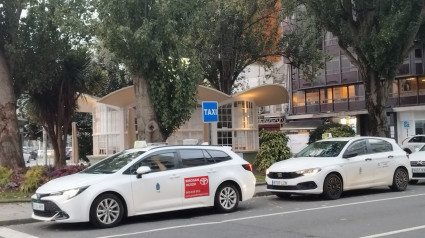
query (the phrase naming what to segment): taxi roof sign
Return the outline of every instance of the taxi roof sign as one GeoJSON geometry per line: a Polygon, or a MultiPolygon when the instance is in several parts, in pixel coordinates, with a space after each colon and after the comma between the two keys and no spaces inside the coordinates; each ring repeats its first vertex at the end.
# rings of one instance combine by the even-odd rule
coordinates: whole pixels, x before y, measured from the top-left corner
{"type": "Polygon", "coordinates": [[[146,141],[135,141],[134,144],[134,148],[143,148],[147,147],[147,145],[146,141]]]}

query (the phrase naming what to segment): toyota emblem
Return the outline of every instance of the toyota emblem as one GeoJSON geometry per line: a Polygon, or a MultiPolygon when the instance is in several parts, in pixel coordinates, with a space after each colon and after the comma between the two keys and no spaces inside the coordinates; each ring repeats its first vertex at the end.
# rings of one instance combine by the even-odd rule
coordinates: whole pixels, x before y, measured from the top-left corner
{"type": "Polygon", "coordinates": [[[199,182],[201,185],[207,185],[208,183],[208,178],[201,178],[199,182]]]}

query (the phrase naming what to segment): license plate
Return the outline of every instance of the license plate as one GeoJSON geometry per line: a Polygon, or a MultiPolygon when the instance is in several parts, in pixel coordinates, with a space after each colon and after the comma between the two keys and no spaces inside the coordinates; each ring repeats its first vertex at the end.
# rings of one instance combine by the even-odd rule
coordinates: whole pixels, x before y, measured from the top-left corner
{"type": "Polygon", "coordinates": [[[412,171],[418,173],[424,173],[425,172],[425,168],[412,168],[412,171]]]}
{"type": "Polygon", "coordinates": [[[44,211],[44,204],[40,203],[33,202],[32,205],[33,209],[36,210],[40,211],[44,211]]]}
{"type": "Polygon", "coordinates": [[[272,180],[272,185],[282,186],[283,185],[287,185],[287,182],[283,180],[272,180]]]}

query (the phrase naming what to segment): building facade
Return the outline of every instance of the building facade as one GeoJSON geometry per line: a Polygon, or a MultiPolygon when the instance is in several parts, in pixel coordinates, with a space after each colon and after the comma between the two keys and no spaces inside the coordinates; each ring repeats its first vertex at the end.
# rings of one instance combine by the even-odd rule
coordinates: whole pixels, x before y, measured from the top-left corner
{"type": "MultiPolygon", "coordinates": [[[[359,135],[367,135],[368,127],[368,115],[365,104],[365,91],[362,77],[355,67],[342,52],[337,43],[337,38],[328,32],[322,44],[322,49],[332,57],[317,79],[310,81],[304,79],[302,73],[297,69],[289,68],[288,89],[290,96],[289,112],[287,117],[288,121],[299,121],[315,119],[332,121],[351,126],[359,135]]],[[[393,83],[387,105],[387,113],[390,132],[390,136],[400,142],[408,136],[425,133],[425,100],[424,49],[421,44],[412,49],[398,69],[396,79],[393,83]]]]}

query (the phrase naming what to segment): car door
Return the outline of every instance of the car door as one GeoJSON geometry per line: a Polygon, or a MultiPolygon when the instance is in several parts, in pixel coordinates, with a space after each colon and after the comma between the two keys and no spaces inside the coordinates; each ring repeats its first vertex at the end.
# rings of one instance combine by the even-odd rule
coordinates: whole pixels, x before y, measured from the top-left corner
{"type": "Polygon", "coordinates": [[[147,156],[137,163],[136,163],[133,169],[133,173],[139,166],[148,166],[151,168],[151,172],[147,174],[143,174],[140,178],[136,175],[132,176],[132,191],[134,208],[137,214],[153,211],[169,210],[181,206],[183,193],[181,187],[182,179],[177,168],[177,160],[175,151],[163,151],[147,156]]]}
{"type": "Polygon", "coordinates": [[[180,162],[181,169],[180,169],[183,180],[182,188],[183,192],[183,206],[187,207],[191,207],[202,206],[207,204],[211,196],[213,196],[211,186],[214,186],[214,181],[216,174],[216,170],[209,165],[210,163],[205,157],[204,151],[201,149],[179,149],[178,151],[180,162]]]}
{"type": "Polygon", "coordinates": [[[381,184],[388,184],[389,181],[392,181],[395,169],[395,156],[400,156],[395,151],[394,153],[392,144],[384,140],[375,138],[369,138],[368,141],[370,153],[372,160],[373,167],[374,183],[378,185],[381,184]]]}
{"type": "Polygon", "coordinates": [[[367,145],[366,139],[359,139],[350,144],[343,156],[348,154],[355,155],[347,158],[344,158],[345,160],[343,168],[345,176],[344,183],[345,188],[349,189],[361,187],[364,187],[372,183],[373,183],[373,169],[372,159],[370,154],[368,154],[367,145]]]}

